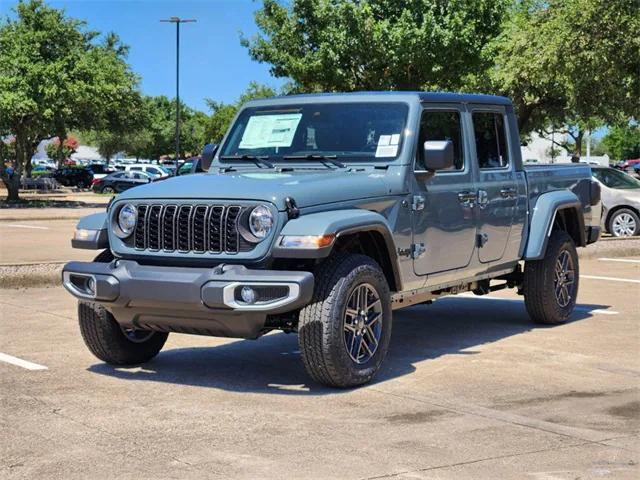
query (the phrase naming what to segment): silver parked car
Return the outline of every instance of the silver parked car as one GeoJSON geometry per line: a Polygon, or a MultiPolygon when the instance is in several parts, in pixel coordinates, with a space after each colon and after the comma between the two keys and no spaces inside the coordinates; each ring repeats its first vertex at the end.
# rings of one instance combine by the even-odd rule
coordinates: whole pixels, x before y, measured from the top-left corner
{"type": "Polygon", "coordinates": [[[626,237],[640,234],[640,181],[627,174],[613,168],[601,167],[592,167],[592,176],[601,183],[604,228],[615,237],[626,237]]]}

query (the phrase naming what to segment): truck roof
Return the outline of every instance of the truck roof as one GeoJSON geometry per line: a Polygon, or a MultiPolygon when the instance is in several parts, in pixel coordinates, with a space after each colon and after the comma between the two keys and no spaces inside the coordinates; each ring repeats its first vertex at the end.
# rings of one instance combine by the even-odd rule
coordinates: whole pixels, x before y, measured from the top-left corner
{"type": "Polygon", "coordinates": [[[462,93],[438,92],[402,91],[360,91],[362,92],[302,94],[281,96],[265,99],[249,101],[248,104],[253,105],[264,105],[280,103],[284,101],[301,101],[305,103],[309,103],[316,99],[322,101],[330,100],[335,101],[345,100],[372,101],[387,99],[391,101],[405,101],[410,100],[431,103],[474,103],[498,105],[511,105],[510,99],[502,96],[462,93]]]}

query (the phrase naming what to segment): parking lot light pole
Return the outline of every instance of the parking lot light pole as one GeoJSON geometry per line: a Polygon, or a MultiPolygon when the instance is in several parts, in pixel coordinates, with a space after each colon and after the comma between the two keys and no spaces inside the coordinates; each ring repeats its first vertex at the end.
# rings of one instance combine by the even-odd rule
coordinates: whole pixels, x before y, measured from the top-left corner
{"type": "Polygon", "coordinates": [[[176,169],[175,174],[177,177],[179,169],[180,147],[180,107],[179,84],[179,60],[180,38],[180,23],[193,23],[197,21],[194,19],[182,19],[176,16],[160,20],[160,22],[169,23],[176,23],[176,131],[175,136],[176,152],[175,165],[176,169]]]}

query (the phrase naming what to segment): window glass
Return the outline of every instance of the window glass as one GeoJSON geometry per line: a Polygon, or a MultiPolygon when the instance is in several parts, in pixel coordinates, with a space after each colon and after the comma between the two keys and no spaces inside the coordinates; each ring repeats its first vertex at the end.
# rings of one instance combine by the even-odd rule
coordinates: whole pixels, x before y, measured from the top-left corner
{"type": "Polygon", "coordinates": [[[477,158],[480,168],[495,168],[506,167],[509,163],[509,155],[507,145],[504,117],[501,113],[491,112],[474,112],[473,119],[477,158]]]}
{"type": "Polygon", "coordinates": [[[609,188],[620,189],[640,189],[640,182],[631,176],[617,170],[610,168],[594,168],[592,171],[593,176],[609,188]]]}
{"type": "Polygon", "coordinates": [[[142,171],[142,167],[131,167],[130,170],[135,171],[142,171]]]}
{"type": "Polygon", "coordinates": [[[298,104],[245,108],[231,128],[228,139],[221,148],[220,159],[224,161],[247,155],[268,156],[272,161],[305,160],[307,156],[334,156],[341,160],[365,161],[370,160],[392,160],[399,155],[409,106],[401,103],[386,103],[338,103],[298,104]]]}
{"type": "Polygon", "coordinates": [[[416,166],[416,170],[425,170],[423,145],[425,141],[444,141],[448,140],[453,143],[454,155],[454,163],[453,170],[460,170],[464,169],[463,139],[462,134],[461,117],[459,111],[423,111],[421,119],[418,154],[418,158],[416,166]]]}

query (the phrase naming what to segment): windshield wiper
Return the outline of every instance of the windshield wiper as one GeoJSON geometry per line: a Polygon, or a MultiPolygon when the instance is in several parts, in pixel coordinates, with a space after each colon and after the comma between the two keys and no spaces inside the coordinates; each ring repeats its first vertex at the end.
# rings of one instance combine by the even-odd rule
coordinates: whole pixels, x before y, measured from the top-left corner
{"type": "Polygon", "coordinates": [[[226,155],[220,156],[220,160],[249,160],[254,162],[258,166],[263,165],[269,168],[273,169],[274,165],[268,161],[269,156],[259,156],[244,154],[242,155],[226,155]]]}
{"type": "Polygon", "coordinates": [[[283,160],[317,160],[323,163],[328,163],[340,168],[346,168],[346,165],[341,162],[337,161],[337,155],[307,154],[303,154],[301,155],[287,155],[283,156],[283,160]]]}

